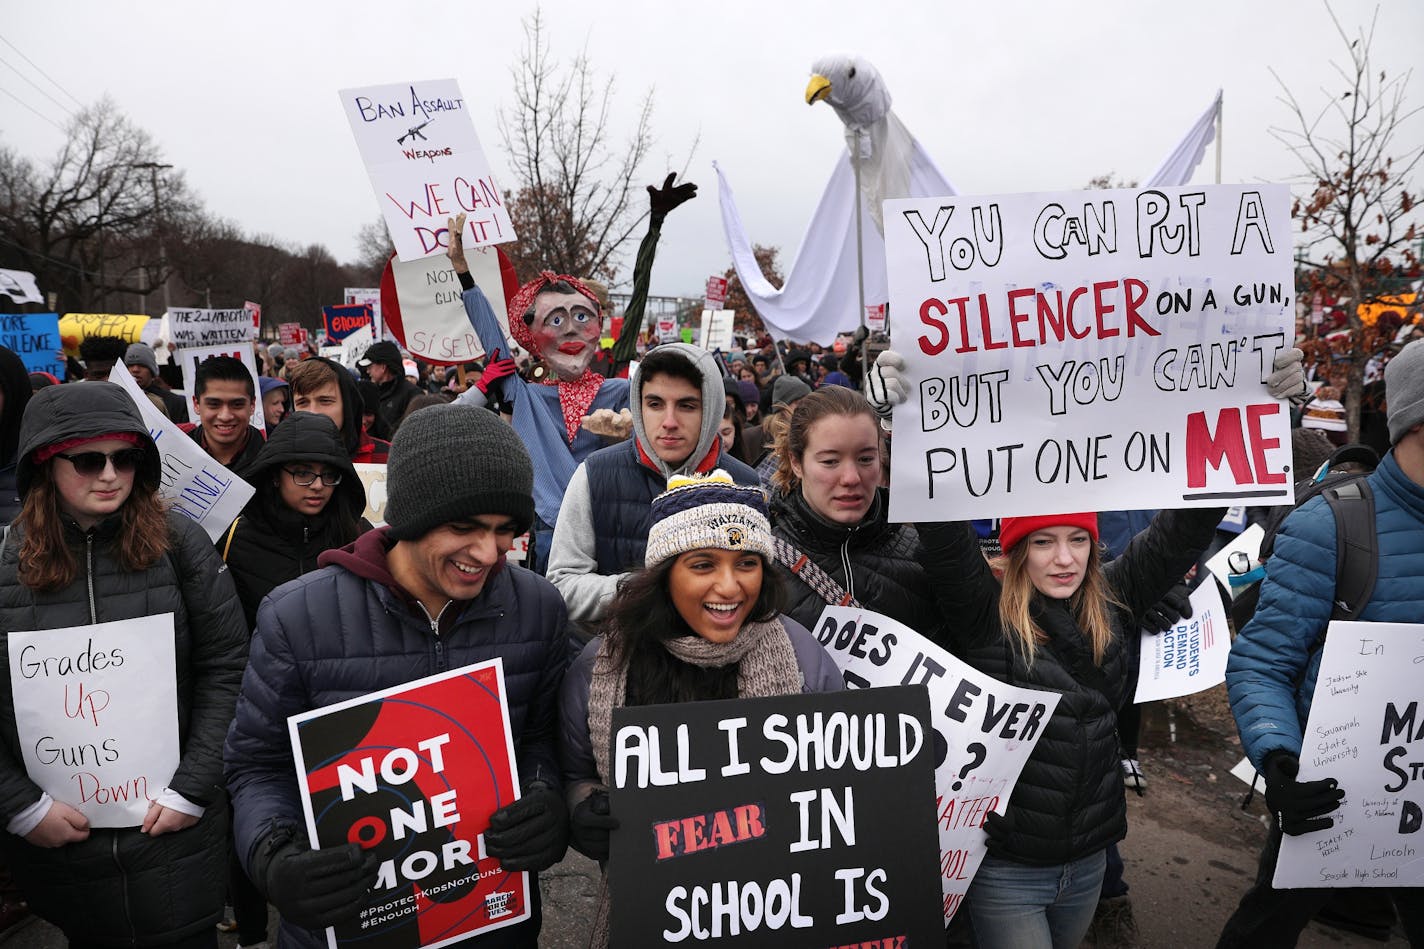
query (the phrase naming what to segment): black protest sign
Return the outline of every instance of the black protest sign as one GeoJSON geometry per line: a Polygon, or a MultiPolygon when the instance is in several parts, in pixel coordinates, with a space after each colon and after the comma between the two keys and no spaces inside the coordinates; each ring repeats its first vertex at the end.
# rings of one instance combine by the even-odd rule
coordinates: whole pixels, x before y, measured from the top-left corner
{"type": "Polygon", "coordinates": [[[932,737],[926,688],[907,687],[615,709],[610,759],[613,811],[621,826],[612,834],[609,868],[612,946],[635,946],[731,939],[745,946],[810,947],[868,943],[891,946],[942,940],[932,737]]]}

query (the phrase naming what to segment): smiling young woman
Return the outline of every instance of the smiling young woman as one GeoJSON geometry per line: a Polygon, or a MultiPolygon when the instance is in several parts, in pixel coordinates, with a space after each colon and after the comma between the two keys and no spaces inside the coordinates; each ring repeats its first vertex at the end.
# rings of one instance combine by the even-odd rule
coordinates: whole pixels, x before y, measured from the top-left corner
{"type": "MultiPolygon", "coordinates": [[[[654,500],[644,568],[622,584],[608,611],[605,635],[590,642],[566,675],[560,702],[563,722],[562,767],[572,818],[572,842],[576,849],[603,862],[608,858],[608,832],[618,823],[608,808],[607,781],[612,709],[620,707],[840,690],[843,682],[833,661],[803,626],[780,613],[781,583],[768,567],[772,543],[761,488],[734,484],[730,476],[718,469],[706,477],[671,478],[668,489],[654,500]]],[[[594,944],[606,944],[607,896],[595,927],[594,944]]]]}

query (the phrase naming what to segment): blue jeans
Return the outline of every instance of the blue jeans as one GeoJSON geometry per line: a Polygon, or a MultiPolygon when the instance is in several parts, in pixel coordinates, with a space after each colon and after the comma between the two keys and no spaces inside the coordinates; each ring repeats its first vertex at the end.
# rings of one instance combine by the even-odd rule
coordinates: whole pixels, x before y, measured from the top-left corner
{"type": "Polygon", "coordinates": [[[1034,866],[986,855],[965,897],[978,949],[1075,949],[1083,939],[1093,919],[1105,871],[1105,851],[1064,864],[1052,866],[1034,866]]]}

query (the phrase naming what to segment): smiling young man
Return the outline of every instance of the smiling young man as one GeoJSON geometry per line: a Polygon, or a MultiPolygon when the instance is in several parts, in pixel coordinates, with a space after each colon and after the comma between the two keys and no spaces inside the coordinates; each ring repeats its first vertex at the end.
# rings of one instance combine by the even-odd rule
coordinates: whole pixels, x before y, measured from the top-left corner
{"type": "MultiPolygon", "coordinates": [[[[522,798],[494,813],[485,849],[509,870],[543,870],[563,857],[568,824],[555,758],[556,703],[567,657],[566,613],[559,595],[545,579],[506,561],[506,553],[533,519],[532,461],[513,430],[490,412],[450,404],[411,414],[392,443],[388,467],[387,528],[369,531],[348,547],[321,555],[322,568],[274,590],[259,607],[251,657],[225,755],[239,855],[252,879],[284,917],[280,944],[313,949],[326,943],[320,928],[352,915],[376,880],[376,866],[366,863],[355,845],[312,852],[302,831],[304,824],[286,722],[290,715],[471,664],[501,657],[522,798]]],[[[478,946],[533,946],[541,922],[536,896],[534,919],[471,941],[478,946]]]]}
{"type": "Polygon", "coordinates": [[[718,431],[725,406],[725,393],[719,369],[709,352],[676,342],[655,348],[630,379],[630,404],[633,408],[634,438],[592,453],[575,471],[564,496],[553,539],[548,575],[566,601],[571,620],[589,622],[600,619],[623,576],[643,564],[651,518],[651,501],[665,490],[670,476],[705,472],[721,467],[739,484],[759,485],[755,470],[723,452],[718,431]]]}
{"type": "Polygon", "coordinates": [[[264,434],[250,423],[256,404],[256,388],[251,373],[241,361],[231,356],[215,356],[200,363],[195,371],[193,405],[197,422],[179,426],[212,457],[240,477],[244,477],[249,471],[264,443],[264,434]]]}

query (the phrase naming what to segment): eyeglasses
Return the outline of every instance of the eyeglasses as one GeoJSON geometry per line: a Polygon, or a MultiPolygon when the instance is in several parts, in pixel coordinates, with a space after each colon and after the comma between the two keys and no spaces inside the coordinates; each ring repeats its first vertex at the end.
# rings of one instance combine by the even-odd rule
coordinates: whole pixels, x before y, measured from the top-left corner
{"type": "Polygon", "coordinates": [[[142,449],[128,448],[109,453],[94,451],[71,453],[59,453],[55,456],[69,461],[79,475],[87,477],[97,476],[103,473],[107,464],[112,464],[116,473],[125,474],[133,472],[142,461],[145,454],[142,449]]]}
{"type": "Polygon", "coordinates": [[[340,485],[344,473],[338,470],[329,470],[320,474],[310,469],[293,469],[284,467],[283,469],[292,479],[297,486],[310,486],[319,478],[323,485],[330,486],[340,485]]]}

